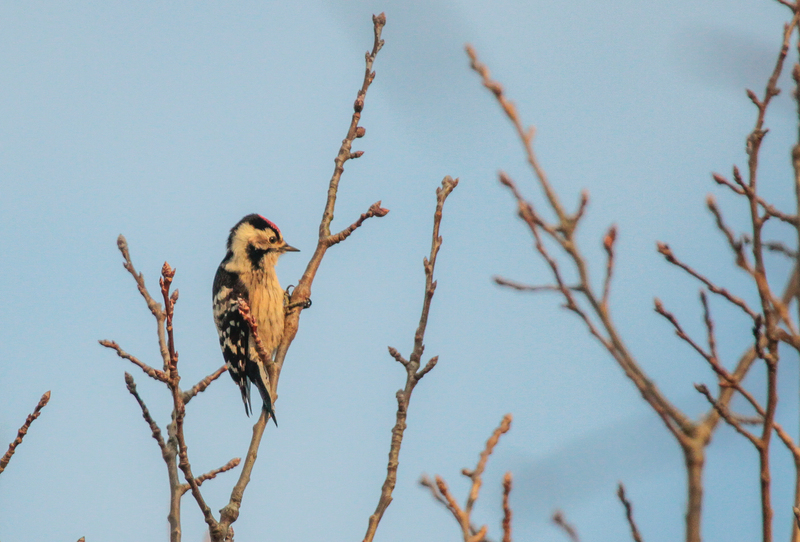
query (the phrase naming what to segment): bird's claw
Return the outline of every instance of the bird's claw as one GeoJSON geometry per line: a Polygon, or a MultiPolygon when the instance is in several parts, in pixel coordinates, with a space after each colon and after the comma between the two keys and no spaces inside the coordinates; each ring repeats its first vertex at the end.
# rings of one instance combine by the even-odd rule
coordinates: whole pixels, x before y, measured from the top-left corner
{"type": "Polygon", "coordinates": [[[299,307],[303,309],[306,309],[312,306],[312,301],[309,299],[302,300],[298,302],[293,303],[290,301],[292,292],[296,286],[290,284],[286,289],[284,293],[284,301],[285,309],[287,313],[294,309],[299,307]]]}
{"type": "Polygon", "coordinates": [[[307,309],[312,306],[312,302],[309,298],[298,302],[293,303],[289,303],[286,307],[287,312],[299,307],[303,309],[307,309]]]}

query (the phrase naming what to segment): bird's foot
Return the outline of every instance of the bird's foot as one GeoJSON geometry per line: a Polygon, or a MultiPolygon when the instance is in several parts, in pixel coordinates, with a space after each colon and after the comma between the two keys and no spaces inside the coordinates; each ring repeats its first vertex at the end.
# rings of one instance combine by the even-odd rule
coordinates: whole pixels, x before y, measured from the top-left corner
{"type": "Polygon", "coordinates": [[[308,309],[312,304],[311,299],[307,299],[292,303],[291,301],[291,295],[294,285],[289,285],[286,289],[284,293],[284,304],[286,313],[290,312],[296,308],[308,309]]]}

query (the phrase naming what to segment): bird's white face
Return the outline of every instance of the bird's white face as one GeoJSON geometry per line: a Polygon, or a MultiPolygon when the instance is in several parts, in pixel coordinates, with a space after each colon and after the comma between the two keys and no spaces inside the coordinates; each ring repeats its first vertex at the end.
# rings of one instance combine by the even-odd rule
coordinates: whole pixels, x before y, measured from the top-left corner
{"type": "Polygon", "coordinates": [[[268,269],[274,267],[280,255],[288,251],[298,251],[293,247],[287,244],[279,232],[269,227],[259,229],[248,223],[242,223],[234,233],[230,248],[233,254],[233,260],[229,269],[240,271],[246,269],[268,269]]]}

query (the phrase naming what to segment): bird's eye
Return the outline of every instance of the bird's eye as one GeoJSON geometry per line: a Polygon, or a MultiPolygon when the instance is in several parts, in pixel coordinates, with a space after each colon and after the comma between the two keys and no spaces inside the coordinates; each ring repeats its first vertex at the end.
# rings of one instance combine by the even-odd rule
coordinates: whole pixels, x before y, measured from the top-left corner
{"type": "Polygon", "coordinates": [[[277,242],[277,238],[274,236],[273,236],[269,238],[269,242],[271,243],[275,243],[277,242]]]}

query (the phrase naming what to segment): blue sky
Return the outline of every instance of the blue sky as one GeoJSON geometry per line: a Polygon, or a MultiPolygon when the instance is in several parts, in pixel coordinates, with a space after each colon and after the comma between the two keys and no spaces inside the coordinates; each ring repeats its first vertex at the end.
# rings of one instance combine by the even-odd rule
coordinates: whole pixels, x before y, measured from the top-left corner
{"type": "MultiPolygon", "coordinates": [[[[769,0],[647,2],[499,2],[207,2],[202,3],[34,2],[0,4],[0,296],[0,443],[9,442],[44,390],[53,397],[0,480],[0,538],[5,542],[36,540],[166,540],[167,472],[137,406],[124,388],[123,371],[131,371],[162,428],[170,417],[168,392],[96,344],[111,338],[142,359],[157,364],[155,326],[115,248],[117,234],[126,235],[134,262],[153,288],[164,259],[177,268],[176,339],[185,384],[201,379],[222,363],[210,309],[210,286],[230,227],[243,215],[257,211],[274,221],[300,253],[285,256],[277,268],[283,285],[297,281],[315,245],[327,184],[363,73],[363,55],[372,42],[371,15],[385,10],[388,22],[363,118],[362,158],[346,165],[333,228],[341,229],[379,199],[392,213],[371,221],[325,257],[282,376],[277,410],[281,428],[268,428],[236,531],[239,540],[359,540],[377,503],[403,370],[385,351],[388,344],[408,355],[419,316],[436,188],[445,174],[462,180],[446,205],[426,355],[440,355],[439,365],[418,386],[412,400],[395,498],[378,531],[378,541],[456,539],[456,523],[416,483],[421,473],[442,474],[460,496],[467,490],[459,470],[474,464],[485,440],[507,411],[515,422],[490,461],[476,518],[498,537],[502,472],[513,470],[516,539],[564,540],[548,518],[559,507],[587,541],[627,538],[627,525],[614,493],[617,480],[625,481],[643,534],[651,542],[682,536],[684,476],[679,449],[612,361],[553,296],[532,297],[502,290],[489,280],[496,274],[536,284],[548,279],[508,195],[495,181],[498,168],[507,171],[532,199],[539,196],[510,127],[468,66],[463,44],[472,43],[538,132],[535,149],[567,205],[586,187],[592,198],[580,239],[600,278],[601,236],[610,223],[618,224],[617,269],[611,304],[619,327],[644,367],[674,401],[692,415],[706,410],[692,383],[713,383],[712,374],[651,310],[656,295],[695,333],[702,333],[696,284],[665,264],[654,251],[657,239],[749,300],[755,293],[733,263],[704,206],[705,193],[715,193],[733,226],[746,227],[745,206],[712,184],[709,173],[745,163],[744,140],[756,117],[743,88],[764,89],[788,10],[769,0]]],[[[751,541],[758,530],[756,457],[748,443],[722,427],[708,452],[706,538],[751,541]]],[[[208,471],[244,453],[251,431],[235,386],[226,375],[188,408],[187,433],[194,470],[208,471]]],[[[788,156],[797,125],[786,76],[769,117],[762,172],[764,195],[789,210],[793,196],[788,156]]],[[[749,341],[748,323],[713,299],[724,357],[730,365],[749,341]]],[[[782,367],[780,421],[797,428],[797,360],[787,357],[782,367]]],[[[776,448],[776,503],[788,503],[792,473],[788,454],[776,448]]],[[[184,502],[184,541],[203,540],[203,519],[188,495],[184,502]]],[[[235,475],[226,474],[202,487],[214,511],[224,505],[235,475]]],[[[776,511],[776,536],[787,536],[789,507],[776,511]]],[[[774,284],[782,285],[789,265],[773,257],[774,284]]],[[[789,232],[774,227],[769,234],[789,242],[789,232]]],[[[763,379],[757,371],[750,380],[755,390],[763,379]]]]}

